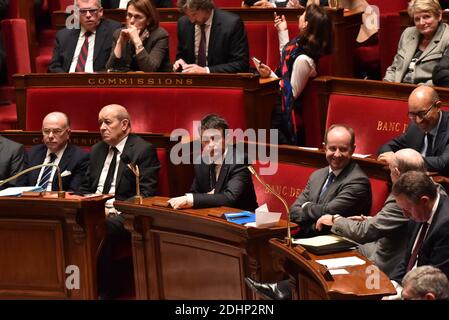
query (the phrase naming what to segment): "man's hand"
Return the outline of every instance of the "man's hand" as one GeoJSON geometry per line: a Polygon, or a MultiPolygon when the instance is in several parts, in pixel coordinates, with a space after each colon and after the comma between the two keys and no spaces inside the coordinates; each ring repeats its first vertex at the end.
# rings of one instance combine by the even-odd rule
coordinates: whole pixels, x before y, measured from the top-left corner
{"type": "Polygon", "coordinates": [[[182,196],[180,197],[172,198],[168,200],[168,201],[173,208],[176,209],[190,208],[192,207],[189,203],[187,197],[188,196],[182,196]]]}
{"type": "Polygon", "coordinates": [[[322,216],[317,220],[316,225],[316,229],[320,232],[323,227],[323,225],[332,226],[333,224],[333,216],[329,214],[327,214],[322,216]]]}
{"type": "Polygon", "coordinates": [[[207,71],[205,67],[201,67],[195,64],[187,64],[183,66],[183,73],[207,73],[207,71]]]}
{"type": "Polygon", "coordinates": [[[394,155],[394,152],[390,151],[383,153],[379,155],[377,159],[378,161],[382,161],[387,163],[390,164],[394,155]]]}
{"type": "Polygon", "coordinates": [[[176,72],[177,72],[179,67],[180,65],[183,69],[187,64],[183,59],[178,59],[173,65],[173,71],[176,72]]]}

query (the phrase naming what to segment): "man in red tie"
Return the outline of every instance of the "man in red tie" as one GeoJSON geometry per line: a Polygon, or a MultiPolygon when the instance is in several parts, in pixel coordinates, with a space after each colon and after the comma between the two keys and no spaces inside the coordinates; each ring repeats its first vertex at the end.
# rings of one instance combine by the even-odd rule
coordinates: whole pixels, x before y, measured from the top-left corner
{"type": "Polygon", "coordinates": [[[399,284],[406,273],[417,266],[426,265],[431,265],[437,267],[448,276],[449,274],[449,197],[438,194],[437,187],[431,179],[424,172],[410,171],[402,175],[393,186],[392,192],[396,200],[397,204],[403,211],[404,216],[410,218],[408,234],[404,234],[404,240],[408,239],[409,241],[406,254],[403,260],[393,271],[390,276],[399,292],[400,288],[399,284]]]}
{"type": "Polygon", "coordinates": [[[112,36],[114,31],[121,26],[119,22],[107,19],[102,19],[103,15],[103,11],[100,0],[76,0],[75,21],[79,18],[79,27],[75,23],[72,25],[66,25],[66,28],[59,30],[56,36],[54,52],[48,70],[53,73],[76,72],[96,72],[105,70],[105,66],[110,54],[112,45],[112,36]]]}

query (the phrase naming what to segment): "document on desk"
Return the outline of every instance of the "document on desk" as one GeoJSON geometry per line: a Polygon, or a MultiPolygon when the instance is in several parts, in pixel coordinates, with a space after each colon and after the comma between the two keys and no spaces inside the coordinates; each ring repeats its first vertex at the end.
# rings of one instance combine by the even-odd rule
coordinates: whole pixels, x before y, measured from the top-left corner
{"type": "Polygon", "coordinates": [[[0,197],[3,196],[19,196],[23,193],[22,192],[36,191],[40,191],[41,189],[41,187],[37,186],[29,186],[25,187],[10,187],[1,191],[0,192],[0,197]]]}
{"type": "Polygon", "coordinates": [[[347,257],[337,258],[318,260],[316,260],[316,262],[325,266],[329,269],[337,269],[345,267],[361,265],[365,264],[365,261],[355,256],[349,256],[347,257]]]}

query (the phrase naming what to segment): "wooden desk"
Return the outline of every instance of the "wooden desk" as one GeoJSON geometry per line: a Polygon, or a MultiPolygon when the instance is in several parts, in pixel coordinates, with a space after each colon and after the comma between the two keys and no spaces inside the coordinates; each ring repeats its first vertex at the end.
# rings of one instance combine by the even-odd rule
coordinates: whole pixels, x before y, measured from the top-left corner
{"type": "Polygon", "coordinates": [[[97,299],[96,278],[96,264],[98,252],[105,233],[104,228],[104,203],[111,196],[103,196],[92,198],[83,198],[67,195],[67,199],[58,199],[54,193],[52,197],[35,198],[23,197],[0,197],[0,298],[79,299],[97,299]],[[66,289],[66,279],[74,271],[67,273],[67,267],[72,265],[79,268],[79,289],[66,289]]]}
{"type": "Polygon", "coordinates": [[[252,299],[256,296],[245,286],[244,277],[248,276],[261,281],[275,277],[273,262],[267,250],[268,239],[275,237],[283,238],[286,234],[286,222],[281,220],[279,227],[267,229],[248,228],[229,222],[216,216],[223,213],[241,211],[236,209],[223,207],[206,209],[175,210],[151,205],[155,201],[167,201],[164,197],[146,198],[141,206],[127,202],[115,201],[113,205],[127,217],[125,225],[132,235],[132,241],[136,294],[137,299],[252,299]]]}
{"type": "MultiPolygon", "coordinates": [[[[332,75],[353,77],[354,48],[356,47],[356,39],[362,20],[362,12],[358,11],[350,11],[342,9],[334,9],[326,8],[331,18],[332,24],[332,51],[333,55],[331,65],[332,75]]],[[[298,15],[302,14],[303,9],[280,8],[223,8],[224,10],[232,12],[240,16],[243,22],[266,22],[272,25],[275,11],[278,15],[285,15],[287,21],[294,22],[298,22],[298,15]]],[[[180,11],[176,8],[159,8],[158,10],[161,22],[176,22],[181,15],[180,11]]],[[[104,17],[116,20],[122,23],[126,22],[126,10],[120,9],[106,9],[104,12],[104,17]]],[[[64,28],[67,15],[64,11],[55,11],[52,15],[52,23],[55,28],[64,28]]],[[[277,47],[272,50],[278,50],[277,47]]]]}
{"type": "Polygon", "coordinates": [[[306,300],[326,300],[330,299],[334,300],[347,299],[379,299],[386,295],[391,295],[397,293],[388,277],[383,272],[379,270],[367,259],[355,251],[344,252],[317,256],[307,252],[301,253],[306,250],[300,246],[294,248],[290,248],[277,239],[270,239],[269,243],[275,257],[283,261],[282,265],[285,272],[289,275],[293,299],[306,300]],[[356,256],[366,262],[364,265],[345,267],[349,274],[332,276],[326,268],[315,261],[317,260],[343,257],[356,256]]]}

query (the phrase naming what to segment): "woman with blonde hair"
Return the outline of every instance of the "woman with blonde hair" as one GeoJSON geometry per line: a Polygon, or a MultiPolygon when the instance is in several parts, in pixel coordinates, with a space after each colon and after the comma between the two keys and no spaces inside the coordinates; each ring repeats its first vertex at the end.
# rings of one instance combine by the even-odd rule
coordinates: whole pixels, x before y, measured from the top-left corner
{"type": "Polygon", "coordinates": [[[400,82],[416,84],[424,83],[432,86],[432,73],[435,67],[440,61],[445,51],[449,44],[449,26],[442,22],[442,10],[438,0],[412,0],[409,4],[408,13],[414,22],[415,26],[406,28],[401,36],[397,52],[392,64],[387,70],[383,81],[396,82],[400,82]]]}

